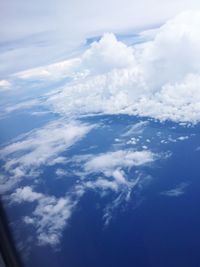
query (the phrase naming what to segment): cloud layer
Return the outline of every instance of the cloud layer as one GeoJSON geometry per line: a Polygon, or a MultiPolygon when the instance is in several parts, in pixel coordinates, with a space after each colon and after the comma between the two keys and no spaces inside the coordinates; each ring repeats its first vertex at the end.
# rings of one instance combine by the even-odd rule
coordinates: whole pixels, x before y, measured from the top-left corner
{"type": "Polygon", "coordinates": [[[200,5],[198,0],[170,0],[166,1],[154,0],[130,1],[132,0],[119,0],[117,3],[113,0],[92,1],[86,0],[82,2],[76,0],[70,1],[59,0],[58,2],[45,0],[40,1],[36,0],[30,4],[24,0],[17,0],[16,2],[10,1],[1,1],[0,6],[1,13],[0,22],[2,26],[0,30],[0,59],[1,63],[0,70],[0,76],[29,68],[46,64],[57,61],[61,58],[65,58],[82,45],[88,37],[100,35],[107,31],[111,31],[119,33],[125,32],[126,33],[133,29],[137,31],[142,28],[148,28],[162,23],[178,13],[188,9],[199,9],[200,5]]]}
{"type": "Polygon", "coordinates": [[[152,40],[130,48],[120,41],[118,41],[114,35],[110,33],[105,34],[100,41],[93,43],[89,49],[79,58],[80,63],[73,67],[72,82],[48,98],[47,103],[56,112],[67,114],[80,114],[97,113],[116,114],[121,113],[134,115],[147,116],[162,120],[166,120],[194,122],[200,121],[200,95],[199,91],[200,77],[200,65],[199,52],[200,42],[199,27],[200,25],[199,12],[190,11],[181,14],[168,22],[157,30],[152,40]]]}
{"type": "MultiPolygon", "coordinates": [[[[200,13],[197,11],[189,11],[181,14],[170,20],[153,32],[140,33],[140,36],[149,36],[145,42],[131,46],[119,41],[113,33],[105,33],[100,40],[92,43],[89,48],[78,57],[54,64],[18,73],[11,77],[11,81],[3,80],[2,85],[9,84],[9,89],[17,83],[19,88],[20,84],[24,84],[36,81],[40,82],[40,86],[47,87],[58,81],[63,83],[62,87],[51,92],[44,97],[42,105],[45,105],[52,111],[66,115],[81,115],[98,113],[111,114],[128,114],[133,115],[146,116],[161,120],[171,120],[177,122],[190,122],[195,123],[200,120],[200,95],[199,91],[200,77],[200,37],[199,33],[200,19],[200,13]]],[[[21,108],[25,108],[33,102],[24,102],[12,107],[7,107],[6,112],[21,108]]]]}

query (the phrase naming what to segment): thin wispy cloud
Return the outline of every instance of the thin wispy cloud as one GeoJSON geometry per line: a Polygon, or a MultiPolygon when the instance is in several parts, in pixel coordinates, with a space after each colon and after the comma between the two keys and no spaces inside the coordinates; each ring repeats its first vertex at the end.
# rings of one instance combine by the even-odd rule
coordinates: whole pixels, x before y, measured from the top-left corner
{"type": "Polygon", "coordinates": [[[189,184],[187,183],[180,183],[180,184],[175,187],[175,188],[165,191],[161,192],[161,196],[162,195],[169,197],[178,197],[186,193],[187,188],[189,184]]]}
{"type": "Polygon", "coordinates": [[[60,153],[68,149],[73,145],[84,137],[91,130],[93,126],[87,124],[83,124],[77,121],[68,122],[62,119],[55,121],[49,123],[42,128],[37,129],[32,131],[24,136],[24,135],[16,141],[15,141],[1,149],[1,158],[4,162],[3,167],[3,172],[0,180],[1,182],[1,191],[8,190],[21,181],[24,177],[37,177],[40,173],[41,169],[39,168],[42,166],[51,166],[55,164],[61,163],[66,160],[60,156],[60,153]]]}
{"type": "Polygon", "coordinates": [[[35,228],[37,236],[37,241],[39,245],[48,245],[55,246],[59,244],[61,239],[63,230],[66,226],[67,223],[71,216],[73,209],[76,205],[78,200],[77,195],[73,195],[65,196],[58,198],[33,191],[31,187],[27,186],[22,188],[18,188],[15,192],[10,195],[10,200],[12,203],[16,203],[20,204],[26,202],[35,202],[36,206],[31,215],[23,217],[24,224],[31,225],[35,228]]]}
{"type": "MultiPolygon", "coordinates": [[[[83,195],[89,190],[91,190],[103,196],[106,192],[111,191],[115,194],[115,198],[105,208],[102,216],[103,216],[104,225],[108,225],[112,217],[113,211],[123,203],[128,202],[132,191],[139,193],[150,178],[149,176],[141,173],[136,173],[130,180],[126,173],[126,168],[130,168],[134,166],[143,166],[156,160],[155,156],[152,152],[142,151],[137,152],[124,151],[124,153],[116,153],[117,160],[114,164],[112,160],[113,154],[107,152],[106,163],[102,155],[97,156],[98,160],[92,161],[87,156],[85,157],[86,163],[82,163],[83,159],[78,161],[81,166],[78,167],[83,169],[81,176],[84,174],[85,178],[75,185],[62,197],[57,197],[39,192],[35,191],[32,186],[19,187],[8,197],[7,197],[12,205],[19,205],[28,202],[34,202],[36,205],[32,213],[23,217],[23,222],[28,225],[32,225],[36,232],[36,238],[39,245],[50,245],[54,247],[58,245],[62,238],[62,233],[69,222],[74,210],[83,195]],[[97,172],[101,178],[90,178],[89,174],[94,174],[97,172]]],[[[56,172],[58,176],[66,175],[65,171],[58,168],[56,172]]]]}

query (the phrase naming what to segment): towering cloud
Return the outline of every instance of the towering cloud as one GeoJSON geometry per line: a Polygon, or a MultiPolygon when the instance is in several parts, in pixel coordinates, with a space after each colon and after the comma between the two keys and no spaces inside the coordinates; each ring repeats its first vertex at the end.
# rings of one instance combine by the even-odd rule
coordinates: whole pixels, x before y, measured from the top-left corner
{"type": "Polygon", "coordinates": [[[200,21],[200,12],[189,11],[181,14],[169,21],[157,30],[152,40],[133,47],[129,47],[117,40],[113,34],[105,34],[99,42],[95,42],[91,46],[82,56],[80,65],[77,69],[77,77],[82,77],[67,85],[58,93],[49,98],[48,102],[56,112],[83,114],[100,112],[110,114],[123,113],[144,116],[148,116],[162,120],[185,121],[196,122],[200,120],[200,55],[200,35],[199,31],[200,21]]]}

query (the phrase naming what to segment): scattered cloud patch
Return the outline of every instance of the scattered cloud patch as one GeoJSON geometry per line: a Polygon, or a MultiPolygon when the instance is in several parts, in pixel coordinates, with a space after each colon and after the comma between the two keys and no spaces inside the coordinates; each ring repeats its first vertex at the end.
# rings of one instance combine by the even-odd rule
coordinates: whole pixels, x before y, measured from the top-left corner
{"type": "Polygon", "coordinates": [[[138,195],[140,192],[150,179],[150,176],[142,173],[138,171],[138,167],[147,165],[158,159],[158,155],[155,154],[150,151],[126,151],[118,150],[120,151],[110,152],[91,157],[86,157],[85,160],[86,161],[83,168],[86,175],[97,174],[97,178],[93,178],[88,180],[83,180],[83,187],[87,190],[94,190],[101,195],[103,195],[109,191],[113,192],[115,196],[113,201],[106,206],[103,217],[105,225],[108,225],[112,217],[112,214],[115,209],[123,203],[129,201],[131,194],[137,192],[138,195]],[[135,171],[130,175],[130,169],[135,167],[135,171]]]}
{"type": "Polygon", "coordinates": [[[134,125],[129,127],[128,129],[122,136],[126,137],[132,135],[137,135],[137,136],[143,133],[143,131],[145,128],[149,123],[148,121],[143,121],[139,122],[135,124],[134,125]]]}
{"type": "Polygon", "coordinates": [[[136,166],[144,165],[153,162],[155,159],[155,154],[154,154],[150,151],[133,151],[119,150],[119,151],[104,153],[106,154],[101,154],[93,157],[88,161],[85,163],[84,168],[86,172],[102,172],[105,174],[111,175],[109,174],[117,175],[117,173],[115,173],[115,169],[120,168],[130,168],[136,166]]]}
{"type": "Polygon", "coordinates": [[[41,199],[43,196],[43,194],[35,192],[34,192],[30,186],[24,186],[26,187],[16,189],[16,191],[10,195],[10,198],[12,202],[21,203],[25,201],[30,202],[32,202],[41,199]]]}
{"type": "MultiPolygon", "coordinates": [[[[62,153],[73,146],[77,142],[86,136],[86,134],[96,126],[78,121],[69,121],[64,119],[60,119],[49,123],[42,127],[34,130],[17,138],[5,146],[1,150],[1,156],[4,163],[1,181],[1,190],[8,193],[11,204],[20,205],[24,203],[31,203],[32,211],[23,218],[24,223],[29,227],[34,227],[36,234],[35,236],[39,245],[44,245],[57,246],[61,241],[63,230],[68,224],[75,208],[76,208],[83,195],[89,191],[102,198],[109,195],[109,201],[104,205],[102,210],[103,214],[102,218],[104,226],[107,226],[119,211],[128,205],[136,205],[141,202],[142,195],[145,189],[152,177],[147,173],[147,169],[152,167],[155,161],[166,158],[170,155],[156,153],[147,148],[143,148],[127,149],[126,141],[118,150],[114,144],[110,152],[110,147],[102,153],[96,153],[90,150],[91,154],[83,154],[88,152],[89,146],[79,154],[68,157],[67,155],[63,156],[62,153]],[[63,164],[52,168],[55,181],[55,183],[61,182],[59,179],[67,176],[72,177],[70,187],[66,187],[66,193],[61,196],[50,195],[46,193],[40,192],[38,185],[34,178],[42,175],[43,166],[52,166],[56,164],[63,164]],[[21,180],[29,177],[28,186],[22,186],[21,180]]],[[[120,138],[129,139],[132,135],[136,137],[143,133],[146,123],[140,122],[123,129],[123,132],[120,131],[120,138]],[[123,133],[128,135],[122,136],[123,133]]]]}
{"type": "Polygon", "coordinates": [[[69,172],[68,171],[64,169],[58,168],[55,173],[58,178],[64,177],[69,175],[69,172]]]}
{"type": "Polygon", "coordinates": [[[174,188],[166,191],[161,192],[161,196],[162,195],[169,197],[178,197],[184,194],[185,194],[186,190],[188,186],[188,184],[186,183],[179,183],[181,184],[177,185],[178,186],[174,188]]]}
{"type": "Polygon", "coordinates": [[[37,237],[36,235],[39,245],[48,245],[55,246],[59,244],[62,236],[62,232],[71,216],[73,209],[76,205],[79,200],[75,197],[71,196],[66,196],[58,198],[33,191],[31,187],[27,186],[23,188],[18,188],[10,197],[11,201],[20,204],[24,202],[31,202],[36,201],[36,206],[34,210],[30,216],[25,216],[23,219],[24,223],[31,225],[36,229],[37,237]]]}
{"type": "Polygon", "coordinates": [[[177,138],[178,140],[183,141],[189,139],[189,136],[181,136],[177,138]]]}
{"type": "Polygon", "coordinates": [[[2,92],[7,91],[11,89],[11,83],[7,80],[0,80],[0,92],[2,92]]]}
{"type": "Polygon", "coordinates": [[[66,160],[60,156],[60,153],[68,149],[77,142],[85,136],[91,130],[93,126],[86,124],[81,123],[77,121],[68,122],[64,120],[57,120],[49,123],[42,128],[36,129],[23,136],[16,141],[15,141],[1,149],[1,158],[4,162],[3,169],[5,174],[1,180],[1,188],[7,190],[14,185],[19,182],[22,178],[27,177],[35,177],[39,175],[41,166],[46,166],[64,162],[66,160]]]}

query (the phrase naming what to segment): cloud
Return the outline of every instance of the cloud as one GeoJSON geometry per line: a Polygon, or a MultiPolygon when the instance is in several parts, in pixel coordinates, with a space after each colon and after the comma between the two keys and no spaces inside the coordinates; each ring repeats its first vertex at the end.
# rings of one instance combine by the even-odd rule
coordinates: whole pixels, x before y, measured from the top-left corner
{"type": "Polygon", "coordinates": [[[161,196],[162,195],[170,197],[178,197],[184,194],[185,194],[186,189],[188,186],[188,184],[186,183],[179,183],[181,184],[177,185],[178,186],[174,188],[166,191],[161,192],[161,196]]]}
{"type": "Polygon", "coordinates": [[[32,108],[36,106],[40,105],[40,101],[37,99],[33,99],[35,100],[30,100],[22,102],[20,102],[16,104],[11,106],[7,106],[4,111],[6,112],[4,113],[10,113],[14,111],[23,110],[31,109],[32,108]]]}
{"type": "MultiPolygon", "coordinates": [[[[138,150],[120,148],[120,150],[108,151],[98,154],[84,154],[68,157],[61,154],[85,136],[96,125],[91,125],[78,121],[68,121],[62,119],[48,123],[43,127],[32,131],[17,138],[5,146],[1,151],[1,155],[4,162],[4,170],[8,173],[1,173],[6,176],[1,178],[1,190],[10,190],[7,197],[12,205],[22,205],[25,203],[32,203],[31,207],[32,211],[24,214],[23,221],[28,227],[31,227],[37,242],[41,246],[49,245],[53,247],[57,246],[61,241],[63,232],[69,223],[72,215],[83,195],[89,191],[93,192],[101,197],[110,194],[109,202],[103,207],[103,211],[102,219],[105,226],[109,224],[117,210],[129,204],[134,196],[134,205],[140,202],[142,192],[145,187],[152,178],[146,173],[146,168],[151,167],[154,162],[163,156],[156,154],[149,150],[138,150]],[[63,165],[63,167],[59,165],[54,171],[55,179],[67,175],[73,178],[71,186],[65,189],[68,191],[62,195],[56,196],[41,192],[34,178],[39,176],[43,166],[50,166],[58,163],[63,165]],[[22,185],[21,180],[26,177],[30,177],[27,186],[22,185]],[[145,166],[145,170],[141,167],[145,166]]],[[[124,129],[125,137],[135,134],[140,134],[146,123],[140,122],[129,128],[124,129]]]]}
{"type": "Polygon", "coordinates": [[[189,139],[189,136],[181,136],[177,138],[178,140],[183,141],[189,139]]]}
{"type": "MultiPolygon", "coordinates": [[[[131,194],[139,195],[142,190],[151,178],[150,176],[143,173],[138,170],[138,167],[148,165],[158,159],[158,155],[155,154],[149,151],[137,151],[119,150],[119,151],[103,153],[99,155],[88,156],[83,158],[84,163],[83,168],[82,176],[85,176],[81,184],[84,190],[93,190],[103,196],[109,192],[113,192],[111,199],[105,208],[103,218],[105,226],[108,225],[113,215],[114,210],[124,203],[128,203],[131,198],[131,194]],[[130,171],[131,167],[136,170],[130,175],[130,171]],[[91,179],[86,179],[86,177],[90,177],[91,173],[93,175],[91,179]]],[[[79,162],[81,162],[81,158],[79,156],[79,162]]]]}
{"type": "Polygon", "coordinates": [[[62,232],[71,216],[73,209],[76,205],[78,200],[76,195],[75,198],[71,195],[58,198],[33,191],[31,187],[27,186],[22,188],[18,188],[14,193],[10,195],[10,200],[14,203],[20,204],[24,202],[36,202],[36,206],[34,210],[30,216],[25,216],[23,219],[24,223],[31,225],[36,229],[37,236],[37,240],[39,245],[48,245],[55,246],[59,244],[62,236],[62,232]]]}
{"type": "Polygon", "coordinates": [[[114,0],[100,2],[96,0],[94,1],[85,0],[84,2],[76,1],[69,1],[59,0],[58,4],[54,2],[50,2],[46,0],[41,1],[37,0],[31,3],[31,4],[24,0],[19,0],[15,3],[8,1],[2,2],[1,7],[2,14],[0,18],[0,23],[2,26],[0,30],[0,60],[2,64],[0,68],[0,76],[36,66],[40,66],[57,61],[61,58],[69,57],[73,51],[80,47],[84,43],[85,39],[92,36],[101,35],[105,32],[111,32],[126,33],[131,31],[129,30],[137,31],[142,28],[148,28],[164,22],[168,19],[180,12],[189,9],[196,9],[200,8],[199,1],[195,0],[187,1],[189,0],[172,0],[166,1],[154,0],[130,1],[132,0],[118,1],[117,7],[114,0]]]}
{"type": "Polygon", "coordinates": [[[75,75],[75,71],[77,71],[77,69],[81,62],[81,60],[78,56],[77,58],[73,58],[68,60],[63,61],[48,65],[41,67],[30,69],[24,71],[18,72],[13,75],[13,77],[24,80],[33,81],[35,80],[40,81],[40,80],[44,82],[47,81],[51,81],[59,80],[63,78],[70,77],[74,75],[75,75]]]}
{"type": "Polygon", "coordinates": [[[106,179],[100,178],[99,178],[95,181],[89,181],[85,184],[87,188],[90,188],[94,190],[95,189],[99,189],[104,191],[109,189],[110,190],[117,192],[119,187],[118,188],[118,184],[114,181],[110,181],[106,179]]]}
{"type": "Polygon", "coordinates": [[[145,128],[145,126],[147,126],[149,122],[147,121],[141,121],[135,124],[130,126],[127,131],[123,134],[122,133],[122,137],[126,137],[134,135],[138,135],[137,136],[143,133],[143,132],[145,128]]]}
{"type": "Polygon", "coordinates": [[[7,80],[0,80],[0,92],[7,91],[11,88],[11,83],[7,80]]]}
{"type": "MultiPolygon", "coordinates": [[[[53,81],[62,81],[64,86],[58,90],[46,95],[43,101],[50,109],[57,113],[78,115],[99,113],[112,114],[126,114],[153,117],[160,120],[172,120],[178,122],[190,122],[195,123],[200,120],[200,96],[199,92],[200,76],[200,61],[199,54],[200,40],[199,33],[200,17],[198,11],[189,11],[181,14],[170,20],[160,27],[156,31],[150,40],[130,47],[117,39],[113,33],[105,33],[100,40],[92,43],[88,49],[77,57],[71,59],[35,69],[28,70],[17,74],[13,76],[14,82],[39,80],[44,86],[48,86],[53,81]]],[[[21,102],[15,107],[7,107],[7,111],[22,108],[28,108],[31,103],[25,103],[21,102]]]]}
{"type": "Polygon", "coordinates": [[[127,47],[124,43],[117,40],[114,34],[110,33],[105,33],[98,43],[96,42],[92,43],[90,49],[89,49],[83,54],[82,59],[82,67],[87,69],[93,74],[98,73],[105,73],[110,71],[116,68],[122,68],[134,65],[134,57],[133,50],[131,47],[127,47]]]}
{"type": "Polygon", "coordinates": [[[64,120],[58,120],[49,123],[43,127],[32,131],[26,134],[25,136],[23,135],[16,140],[1,149],[1,158],[4,162],[3,167],[4,173],[1,179],[1,188],[3,191],[11,188],[23,178],[26,177],[35,177],[39,175],[41,166],[53,165],[59,163],[63,162],[64,159],[59,154],[64,151],[70,148],[74,144],[80,140],[92,129],[91,125],[81,123],[77,121],[68,122],[64,120]]]}
{"type": "Polygon", "coordinates": [[[84,169],[87,175],[91,173],[93,174],[95,173],[99,175],[96,179],[92,179],[88,181],[84,182],[84,188],[96,191],[103,195],[105,192],[112,191],[115,195],[114,200],[110,201],[106,206],[103,217],[105,225],[108,225],[113,215],[113,211],[123,203],[129,202],[132,191],[133,192],[139,194],[139,193],[147,183],[150,179],[150,176],[143,174],[138,171],[137,167],[146,165],[150,164],[159,157],[153,153],[149,151],[126,151],[118,150],[120,151],[110,152],[94,156],[90,159],[88,159],[84,165],[84,169]],[[135,172],[130,175],[130,169],[135,167],[135,172]]]}
{"type": "Polygon", "coordinates": [[[68,171],[64,169],[58,168],[55,173],[58,178],[69,176],[69,172],[68,171]]]}
{"type": "MultiPolygon", "coordinates": [[[[118,150],[120,151],[111,152],[107,152],[107,153],[94,156],[90,160],[85,163],[84,168],[86,172],[102,172],[105,174],[111,175],[111,174],[116,178],[117,178],[117,174],[114,169],[121,168],[130,168],[134,166],[138,166],[146,164],[153,162],[155,158],[155,154],[149,151],[134,151],[118,150]]],[[[118,175],[118,180],[120,180],[119,177],[118,175]]]]}
{"type": "Polygon", "coordinates": [[[116,39],[112,34],[106,34],[97,42],[93,43],[89,49],[80,58],[83,62],[77,70],[77,77],[72,83],[67,84],[60,90],[49,96],[47,103],[55,112],[67,114],[89,114],[94,113],[117,114],[128,114],[133,115],[146,116],[161,120],[172,120],[178,122],[190,122],[195,123],[200,120],[200,96],[199,92],[200,76],[200,65],[199,50],[200,44],[199,27],[200,25],[199,12],[195,11],[189,11],[181,14],[170,20],[156,31],[154,38],[152,40],[133,47],[129,47],[116,39]],[[78,73],[85,73],[85,76],[78,76],[78,73]]]}
{"type": "Polygon", "coordinates": [[[10,196],[11,201],[14,202],[21,203],[25,201],[30,202],[32,202],[40,199],[44,196],[40,193],[34,192],[30,186],[26,186],[22,188],[18,188],[16,191],[17,192],[12,193],[10,196]]]}

